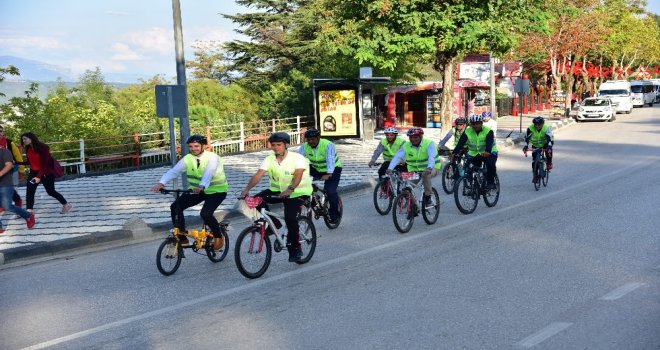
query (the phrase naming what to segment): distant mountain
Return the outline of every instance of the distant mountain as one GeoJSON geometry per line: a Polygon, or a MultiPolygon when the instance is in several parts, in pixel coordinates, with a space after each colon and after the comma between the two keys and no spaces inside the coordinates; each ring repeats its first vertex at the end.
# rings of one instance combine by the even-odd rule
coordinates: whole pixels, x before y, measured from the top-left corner
{"type": "Polygon", "coordinates": [[[69,70],[58,66],[39,61],[26,59],[13,56],[0,56],[0,67],[5,67],[12,65],[18,68],[20,73],[20,76],[5,75],[6,81],[26,81],[24,80],[45,82],[46,81],[55,81],[59,78],[67,82],[73,82],[78,80],[76,76],[69,70]]]}

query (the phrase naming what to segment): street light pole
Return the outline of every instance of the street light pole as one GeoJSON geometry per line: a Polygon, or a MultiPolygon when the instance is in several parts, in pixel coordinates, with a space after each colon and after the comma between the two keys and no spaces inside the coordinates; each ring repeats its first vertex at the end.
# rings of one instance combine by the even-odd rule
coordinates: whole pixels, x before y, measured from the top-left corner
{"type": "MultiPolygon", "coordinates": [[[[182,24],[181,17],[180,4],[180,0],[172,0],[174,32],[177,81],[177,85],[186,86],[185,62],[183,43],[182,24]]],[[[188,103],[187,92],[184,101],[185,106],[183,115],[179,116],[180,124],[180,135],[181,155],[184,156],[189,153],[189,148],[186,142],[190,134],[190,129],[188,113],[188,103]]],[[[182,180],[183,188],[187,188],[188,186],[186,175],[182,175],[182,180]]]]}

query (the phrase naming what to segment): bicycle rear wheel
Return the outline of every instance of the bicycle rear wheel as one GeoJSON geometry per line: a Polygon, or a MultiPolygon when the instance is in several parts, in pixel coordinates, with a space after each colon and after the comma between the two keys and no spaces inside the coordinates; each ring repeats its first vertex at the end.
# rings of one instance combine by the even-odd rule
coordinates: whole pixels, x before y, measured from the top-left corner
{"type": "Polygon", "coordinates": [[[450,163],[445,167],[443,168],[442,173],[442,186],[445,193],[450,194],[452,193],[456,179],[455,177],[458,177],[457,167],[455,163],[450,163]]]}
{"type": "Polygon", "coordinates": [[[432,188],[432,193],[430,203],[422,203],[422,216],[424,220],[428,225],[432,225],[436,222],[439,215],[440,207],[440,199],[438,193],[435,188],[432,188]]]}
{"type": "Polygon", "coordinates": [[[272,253],[271,242],[267,235],[261,235],[261,228],[257,226],[250,226],[242,231],[237,238],[235,249],[235,263],[240,273],[244,276],[251,279],[257,278],[263,275],[268,268],[272,257],[272,253]]]}
{"type": "Polygon", "coordinates": [[[484,202],[488,207],[492,207],[496,205],[499,199],[500,193],[500,184],[498,176],[496,175],[494,179],[494,181],[496,189],[493,189],[485,191],[483,195],[484,202]]]}
{"type": "Polygon", "coordinates": [[[301,249],[301,259],[296,263],[303,264],[309,262],[313,255],[315,251],[317,239],[316,231],[314,223],[306,217],[299,217],[298,220],[299,232],[300,236],[299,240],[301,249]]]}
{"type": "Polygon", "coordinates": [[[464,214],[470,214],[474,212],[477,206],[479,197],[478,183],[470,177],[464,176],[459,178],[455,184],[453,192],[456,205],[460,212],[464,214]]]}
{"type": "Polygon", "coordinates": [[[394,225],[400,233],[407,233],[411,228],[413,224],[415,215],[414,208],[414,198],[410,190],[406,189],[401,192],[394,200],[394,206],[392,210],[393,219],[394,225]]]}
{"type": "Polygon", "coordinates": [[[541,185],[540,168],[539,170],[540,162],[538,161],[534,161],[533,166],[533,184],[536,191],[540,190],[541,185]]]}
{"type": "Polygon", "coordinates": [[[157,257],[156,264],[159,272],[164,275],[167,276],[174,274],[180,266],[182,259],[182,247],[174,237],[167,237],[160,245],[157,252],[157,257]]]}
{"type": "Polygon", "coordinates": [[[208,257],[212,262],[216,263],[221,261],[227,256],[230,245],[229,244],[229,237],[225,230],[221,230],[222,238],[224,243],[222,247],[218,250],[213,250],[213,245],[214,237],[206,237],[205,247],[206,253],[208,257]]]}
{"type": "Polygon", "coordinates": [[[323,216],[324,222],[326,226],[330,229],[334,229],[338,227],[342,219],[343,213],[343,203],[341,198],[338,194],[338,214],[335,220],[333,221],[330,220],[329,211],[330,206],[329,201],[327,198],[327,193],[326,195],[326,199],[324,203],[324,206],[326,215],[323,216]]]}
{"type": "Polygon", "coordinates": [[[391,209],[394,195],[393,196],[392,187],[390,183],[389,178],[385,178],[376,185],[374,191],[373,196],[373,200],[376,211],[381,215],[387,215],[391,209]]]}

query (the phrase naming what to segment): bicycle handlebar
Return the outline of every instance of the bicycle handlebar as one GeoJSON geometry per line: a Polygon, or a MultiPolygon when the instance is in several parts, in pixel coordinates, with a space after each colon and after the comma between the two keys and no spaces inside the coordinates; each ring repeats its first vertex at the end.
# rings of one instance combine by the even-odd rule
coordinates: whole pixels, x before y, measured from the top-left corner
{"type": "Polygon", "coordinates": [[[192,193],[192,191],[191,189],[181,190],[182,189],[172,190],[163,188],[159,190],[160,193],[165,194],[169,194],[174,193],[179,194],[192,193]]]}

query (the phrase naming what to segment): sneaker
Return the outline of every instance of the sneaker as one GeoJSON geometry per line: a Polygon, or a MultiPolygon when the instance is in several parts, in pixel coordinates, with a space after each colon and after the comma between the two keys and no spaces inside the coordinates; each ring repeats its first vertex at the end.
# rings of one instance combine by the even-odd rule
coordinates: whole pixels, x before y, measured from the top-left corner
{"type": "Polygon", "coordinates": [[[5,229],[4,228],[0,228],[0,234],[4,233],[5,231],[5,229]]]}
{"type": "Polygon", "coordinates": [[[289,255],[288,261],[291,262],[300,262],[302,254],[299,248],[295,248],[287,243],[287,248],[289,255]]]}
{"type": "Polygon", "coordinates": [[[63,205],[61,212],[61,214],[65,214],[69,212],[71,210],[72,206],[70,203],[67,203],[63,205]]]}
{"type": "Polygon", "coordinates": [[[22,207],[23,202],[21,201],[23,200],[18,199],[20,200],[15,201],[15,206],[20,207],[22,207]]]}
{"type": "Polygon", "coordinates": [[[29,229],[33,228],[36,222],[35,221],[35,217],[34,213],[30,213],[32,214],[27,218],[26,219],[26,224],[28,229],[29,229]]]}
{"type": "Polygon", "coordinates": [[[423,203],[425,206],[429,206],[430,203],[431,205],[431,195],[424,195],[423,198],[423,203]]]}
{"type": "Polygon", "coordinates": [[[215,237],[213,243],[213,250],[217,251],[221,249],[224,245],[224,239],[221,237],[215,237]]]}

